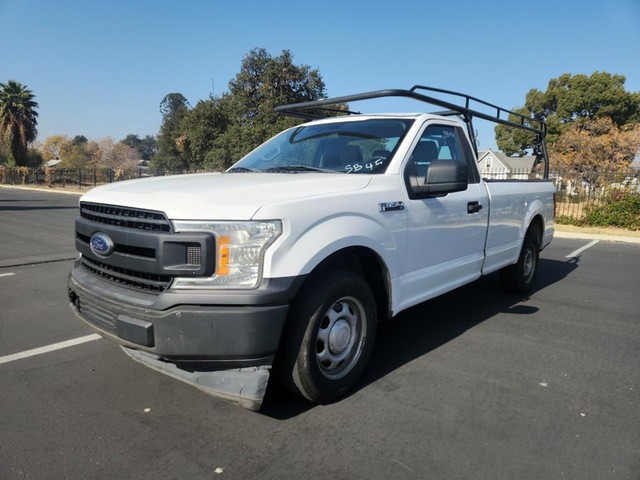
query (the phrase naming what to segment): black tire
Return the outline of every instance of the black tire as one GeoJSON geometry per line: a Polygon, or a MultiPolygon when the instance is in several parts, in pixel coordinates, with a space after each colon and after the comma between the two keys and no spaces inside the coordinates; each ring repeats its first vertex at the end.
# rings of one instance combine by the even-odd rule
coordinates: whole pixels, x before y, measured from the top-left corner
{"type": "Polygon", "coordinates": [[[501,270],[501,282],[503,289],[509,292],[523,294],[529,292],[531,289],[538,271],[540,244],[538,236],[535,230],[530,228],[525,236],[520,254],[516,264],[506,267],[501,270]]]}
{"type": "Polygon", "coordinates": [[[375,341],[377,322],[376,302],[370,287],[362,277],[352,272],[332,269],[309,278],[291,306],[288,322],[280,348],[276,369],[282,381],[290,390],[313,402],[320,403],[330,402],[344,395],[358,382],[370,358],[375,341]]]}

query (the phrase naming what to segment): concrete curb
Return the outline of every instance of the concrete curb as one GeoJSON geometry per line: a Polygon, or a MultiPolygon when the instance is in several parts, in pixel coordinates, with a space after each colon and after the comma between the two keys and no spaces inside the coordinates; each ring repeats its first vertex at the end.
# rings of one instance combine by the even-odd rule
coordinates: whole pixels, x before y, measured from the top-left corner
{"type": "Polygon", "coordinates": [[[640,237],[614,235],[597,233],[589,233],[557,230],[553,233],[555,238],[581,239],[588,240],[600,240],[604,241],[628,243],[640,245],[640,237]]]}

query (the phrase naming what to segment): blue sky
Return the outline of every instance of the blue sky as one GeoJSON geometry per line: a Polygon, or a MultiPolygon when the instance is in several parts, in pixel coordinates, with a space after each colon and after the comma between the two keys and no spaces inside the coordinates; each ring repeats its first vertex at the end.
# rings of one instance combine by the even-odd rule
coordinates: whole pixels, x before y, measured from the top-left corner
{"type": "MultiPolygon", "coordinates": [[[[335,1],[307,2],[219,0],[194,1],[136,0],[84,1],[56,0],[0,0],[0,81],[17,80],[32,89],[39,104],[39,141],[53,134],[82,135],[92,139],[112,136],[118,141],[131,132],[140,135],[157,134],[161,121],[158,105],[166,93],[181,92],[192,104],[211,95],[212,83],[219,95],[239,70],[243,55],[256,47],[264,47],[274,56],[288,48],[294,55],[294,61],[320,69],[330,97],[384,88],[407,88],[417,83],[461,91],[507,108],[521,106],[529,88],[545,89],[549,80],[562,74],[601,71],[626,75],[628,91],[640,91],[640,0],[473,1],[469,0],[423,1],[335,1]]],[[[385,100],[373,105],[357,105],[361,111],[419,111],[422,105],[385,100]]],[[[481,147],[494,146],[493,133],[489,127],[479,126],[481,147]]]]}

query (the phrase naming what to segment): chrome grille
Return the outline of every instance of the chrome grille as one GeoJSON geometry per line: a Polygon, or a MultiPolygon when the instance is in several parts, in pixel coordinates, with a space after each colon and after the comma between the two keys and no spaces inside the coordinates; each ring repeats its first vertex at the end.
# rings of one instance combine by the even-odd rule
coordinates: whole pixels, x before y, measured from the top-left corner
{"type": "Polygon", "coordinates": [[[161,212],[107,205],[96,204],[83,202],[80,206],[80,213],[81,217],[93,222],[125,228],[162,232],[171,232],[171,224],[165,215],[161,212]]]}

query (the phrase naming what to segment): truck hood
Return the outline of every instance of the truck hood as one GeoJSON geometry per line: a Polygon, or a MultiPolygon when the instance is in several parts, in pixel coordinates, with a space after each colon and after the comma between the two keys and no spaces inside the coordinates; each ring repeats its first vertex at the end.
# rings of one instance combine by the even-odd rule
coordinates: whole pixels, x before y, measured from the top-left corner
{"type": "Polygon", "coordinates": [[[367,175],[356,175],[321,173],[278,174],[274,173],[238,173],[230,174],[211,173],[207,174],[192,174],[124,181],[94,188],[81,197],[81,201],[152,210],[164,212],[171,220],[250,220],[262,206],[313,196],[332,195],[365,188],[372,179],[367,175]]]}

